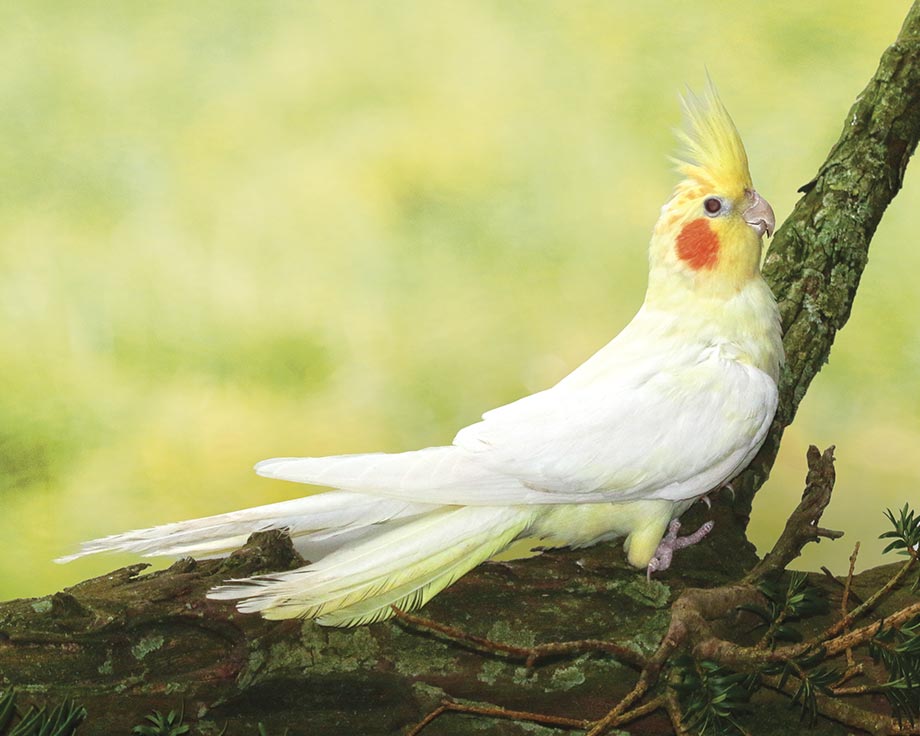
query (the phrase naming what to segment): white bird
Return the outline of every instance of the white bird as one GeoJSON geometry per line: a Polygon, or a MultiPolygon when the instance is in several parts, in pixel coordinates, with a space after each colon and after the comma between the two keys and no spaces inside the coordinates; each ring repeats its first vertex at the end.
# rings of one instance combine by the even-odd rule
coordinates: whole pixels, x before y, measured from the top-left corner
{"type": "Polygon", "coordinates": [[[774,231],[773,209],[753,190],[745,150],[733,123],[710,83],[702,97],[687,95],[679,171],[685,176],[662,211],[651,238],[649,283],[643,307],[617,337],[555,386],[489,412],[456,435],[452,445],[402,453],[269,459],[255,466],[261,476],[336,488],[329,492],[260,507],[124,533],[85,543],[76,556],[105,551],[130,551],[147,555],[213,557],[228,554],[256,530],[285,529],[310,564],[295,570],[229,582],[210,591],[211,599],[241,599],[237,608],[273,619],[309,618],[328,626],[353,626],[389,618],[392,607],[414,610],[475,566],[505,550],[515,539],[537,537],[574,548],[624,536],[629,563],[651,571],[668,567],[673,550],[704,537],[711,523],[689,537],[677,537],[678,517],[697,500],[729,481],[749,463],[763,442],[777,405],[777,380],[783,357],[778,308],[760,272],[762,236],[774,231]]]}

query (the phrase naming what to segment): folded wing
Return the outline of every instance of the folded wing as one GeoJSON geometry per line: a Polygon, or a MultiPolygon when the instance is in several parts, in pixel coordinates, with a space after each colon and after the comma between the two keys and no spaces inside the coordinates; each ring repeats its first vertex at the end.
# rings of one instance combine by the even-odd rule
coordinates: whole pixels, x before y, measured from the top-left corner
{"type": "Polygon", "coordinates": [[[686,499],[702,495],[740,470],[763,441],[778,395],[773,380],[758,369],[723,357],[718,347],[709,347],[664,363],[657,359],[589,381],[564,381],[552,388],[487,413],[482,421],[459,432],[452,446],[395,454],[382,453],[314,458],[279,458],[258,463],[257,471],[264,476],[425,503],[454,505],[543,504],[625,501],[641,498],[686,499]]]}

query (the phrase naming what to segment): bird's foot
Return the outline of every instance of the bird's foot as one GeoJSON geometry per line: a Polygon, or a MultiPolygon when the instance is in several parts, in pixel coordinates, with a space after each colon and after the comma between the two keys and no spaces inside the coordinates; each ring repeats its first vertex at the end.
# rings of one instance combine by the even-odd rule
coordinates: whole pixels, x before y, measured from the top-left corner
{"type": "Polygon", "coordinates": [[[650,582],[652,573],[667,570],[670,566],[675,552],[679,550],[697,543],[707,536],[715,526],[713,521],[706,522],[696,531],[691,534],[679,538],[678,533],[681,527],[680,521],[674,518],[670,523],[666,534],[659,544],[655,554],[649,562],[647,568],[647,578],[650,582]]]}
{"type": "Polygon", "coordinates": [[[700,497],[697,500],[706,504],[708,510],[712,508],[712,502],[709,496],[720,491],[725,490],[729,491],[733,499],[736,494],[735,488],[731,482],[726,482],[719,487],[700,497]]]}

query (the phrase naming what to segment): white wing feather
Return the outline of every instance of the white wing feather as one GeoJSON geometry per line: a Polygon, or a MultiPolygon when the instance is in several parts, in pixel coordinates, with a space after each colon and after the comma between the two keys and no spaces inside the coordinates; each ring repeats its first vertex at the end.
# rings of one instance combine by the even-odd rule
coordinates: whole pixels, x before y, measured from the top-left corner
{"type": "Polygon", "coordinates": [[[698,497],[730,478],[748,462],[764,438],[778,401],[775,381],[763,371],[736,359],[732,346],[710,341],[688,341],[685,334],[656,334],[652,340],[642,332],[655,326],[640,313],[630,326],[602,350],[556,386],[486,413],[481,421],[458,432],[453,445],[397,454],[380,453],[319,458],[281,458],[260,462],[255,469],[264,476],[425,503],[461,505],[588,503],[654,498],[680,500],[698,497]]]}
{"type": "Polygon", "coordinates": [[[461,431],[454,442],[496,473],[513,476],[528,486],[552,495],[555,502],[632,500],[638,498],[686,499],[701,495],[728,478],[761,443],[776,407],[777,394],[774,382],[763,372],[721,357],[718,347],[702,351],[697,364],[667,367],[637,381],[610,380],[605,383],[606,392],[561,386],[486,415],[484,421],[461,431]]]}

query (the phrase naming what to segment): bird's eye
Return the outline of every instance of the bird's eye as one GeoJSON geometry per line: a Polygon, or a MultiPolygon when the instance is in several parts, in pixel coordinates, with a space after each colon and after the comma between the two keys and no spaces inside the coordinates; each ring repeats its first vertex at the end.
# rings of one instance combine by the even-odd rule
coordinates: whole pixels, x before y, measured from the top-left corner
{"type": "Polygon", "coordinates": [[[716,197],[709,197],[702,203],[707,214],[711,216],[715,216],[721,212],[723,205],[720,199],[716,197]]]}

